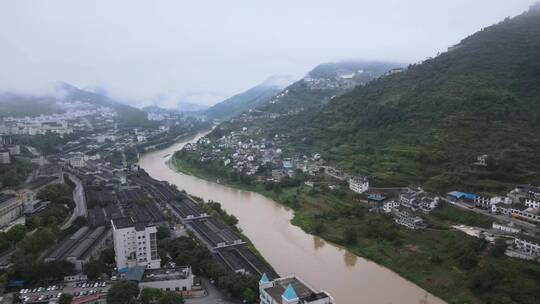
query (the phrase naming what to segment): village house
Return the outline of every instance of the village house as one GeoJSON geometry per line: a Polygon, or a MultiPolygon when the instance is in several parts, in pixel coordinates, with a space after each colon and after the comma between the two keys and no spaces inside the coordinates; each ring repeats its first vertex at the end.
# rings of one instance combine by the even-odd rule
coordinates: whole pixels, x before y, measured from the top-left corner
{"type": "Polygon", "coordinates": [[[413,214],[406,211],[402,211],[397,209],[393,209],[391,213],[393,217],[395,222],[400,225],[404,226],[410,229],[422,229],[426,228],[427,225],[425,223],[423,219],[413,214]]]}
{"type": "Polygon", "coordinates": [[[349,179],[349,189],[356,193],[361,194],[369,190],[369,182],[367,178],[359,176],[355,176],[355,177],[349,179]]]}

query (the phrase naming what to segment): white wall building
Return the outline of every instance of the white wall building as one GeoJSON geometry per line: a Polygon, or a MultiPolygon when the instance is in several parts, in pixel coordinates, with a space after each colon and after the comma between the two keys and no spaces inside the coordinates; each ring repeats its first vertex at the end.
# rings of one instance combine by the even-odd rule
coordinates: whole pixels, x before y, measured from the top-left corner
{"type": "Polygon", "coordinates": [[[529,254],[534,256],[538,256],[540,253],[540,239],[524,235],[520,235],[515,238],[515,245],[517,249],[521,251],[529,254]]]}
{"type": "Polygon", "coordinates": [[[331,295],[324,291],[317,291],[299,278],[293,275],[282,278],[278,278],[272,281],[269,280],[265,273],[259,281],[260,301],[261,304],[334,304],[335,301],[331,295]]]}
{"type": "Polygon", "coordinates": [[[143,266],[149,269],[155,269],[160,268],[160,258],[157,249],[157,229],[155,225],[148,225],[144,223],[135,223],[133,219],[128,217],[124,217],[111,220],[113,229],[113,237],[116,263],[118,270],[138,266],[143,266]]]}
{"type": "Polygon", "coordinates": [[[85,156],[80,155],[76,155],[71,157],[70,156],[69,163],[72,167],[77,168],[84,167],[86,164],[84,157],[85,156]]]}
{"type": "Polygon", "coordinates": [[[502,224],[495,222],[492,223],[492,228],[496,230],[499,230],[507,233],[516,234],[521,232],[521,229],[518,228],[514,226],[514,225],[512,222],[508,224],[502,224]]]}
{"type": "Polygon", "coordinates": [[[194,277],[190,267],[180,267],[178,268],[171,268],[149,269],[145,270],[142,278],[139,282],[139,289],[148,288],[156,288],[165,291],[184,292],[192,290],[194,277]]]}
{"type": "Polygon", "coordinates": [[[540,200],[528,199],[525,200],[525,205],[528,207],[532,208],[536,208],[539,209],[540,207],[540,200]]]}
{"type": "Polygon", "coordinates": [[[349,179],[349,187],[353,192],[361,194],[369,190],[369,182],[367,178],[365,177],[354,177],[349,179]]]}
{"type": "Polygon", "coordinates": [[[0,164],[10,164],[11,162],[10,154],[9,150],[0,150],[0,164]]]}

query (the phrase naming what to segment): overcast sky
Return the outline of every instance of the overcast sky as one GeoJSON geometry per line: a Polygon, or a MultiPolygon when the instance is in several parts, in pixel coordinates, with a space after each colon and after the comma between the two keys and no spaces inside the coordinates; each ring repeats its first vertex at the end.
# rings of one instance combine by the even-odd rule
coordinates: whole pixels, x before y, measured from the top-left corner
{"type": "Polygon", "coordinates": [[[467,36],[508,16],[514,16],[526,10],[534,0],[294,0],[259,1],[255,0],[138,1],[130,0],[46,1],[0,0],[0,90],[33,93],[48,92],[55,81],[65,81],[83,88],[100,88],[119,99],[172,106],[179,100],[204,104],[212,104],[261,82],[271,75],[284,74],[300,77],[319,63],[347,59],[377,59],[404,62],[415,62],[434,55],[467,36]]]}

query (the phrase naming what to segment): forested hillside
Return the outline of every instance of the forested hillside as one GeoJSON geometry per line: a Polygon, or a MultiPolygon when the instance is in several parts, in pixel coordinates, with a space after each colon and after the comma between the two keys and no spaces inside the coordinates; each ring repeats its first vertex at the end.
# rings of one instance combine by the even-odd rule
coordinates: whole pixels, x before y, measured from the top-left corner
{"type": "Polygon", "coordinates": [[[411,66],[404,72],[380,78],[335,99],[320,110],[308,111],[273,122],[265,129],[269,134],[278,132],[291,134],[294,140],[290,147],[296,150],[321,151],[325,158],[336,160],[345,169],[371,175],[375,183],[396,184],[423,183],[430,189],[443,190],[458,186],[480,190],[496,192],[508,185],[518,183],[540,183],[540,10],[532,10],[519,16],[489,27],[463,40],[448,52],[420,64],[411,66]],[[485,154],[489,157],[487,167],[472,166],[478,156],[485,154]]]}
{"type": "Polygon", "coordinates": [[[281,91],[281,87],[274,85],[270,85],[263,83],[239,94],[233,96],[207,109],[204,113],[208,119],[225,120],[266,103],[275,95],[281,91]]]}
{"type": "Polygon", "coordinates": [[[261,105],[259,109],[266,112],[279,113],[287,113],[301,111],[326,104],[332,99],[349,91],[356,86],[363,85],[379,77],[390,70],[396,68],[403,68],[404,64],[378,61],[346,61],[320,64],[311,71],[302,79],[292,84],[271,99],[269,103],[261,105]]]}

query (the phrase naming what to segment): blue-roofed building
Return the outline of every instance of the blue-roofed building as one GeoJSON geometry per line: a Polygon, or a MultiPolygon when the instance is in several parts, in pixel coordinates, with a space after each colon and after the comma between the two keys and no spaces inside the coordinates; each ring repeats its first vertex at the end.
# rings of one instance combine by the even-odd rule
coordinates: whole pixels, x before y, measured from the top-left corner
{"type": "Polygon", "coordinates": [[[282,295],[282,297],[288,304],[288,302],[297,301],[298,299],[298,297],[291,283],[290,282],[286,289],[282,295]]]}
{"type": "Polygon", "coordinates": [[[292,275],[287,277],[280,278],[270,281],[264,273],[259,282],[260,300],[260,304],[335,304],[335,301],[331,295],[324,291],[318,291],[296,276],[292,275]]]}
{"type": "Polygon", "coordinates": [[[461,192],[457,191],[454,191],[447,193],[447,198],[451,201],[455,202],[459,201],[464,202],[470,202],[468,203],[474,202],[474,201],[477,197],[477,195],[469,193],[461,192]]]}

